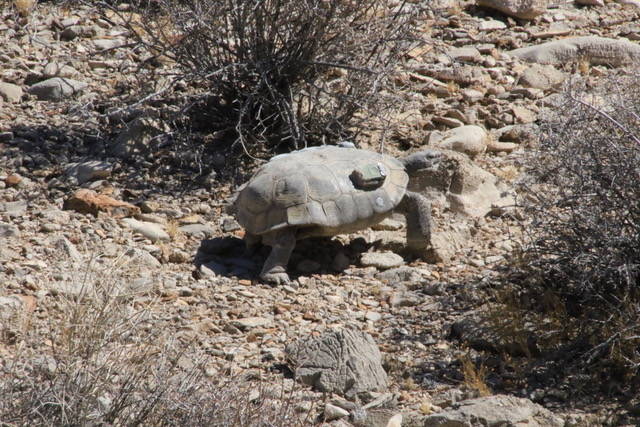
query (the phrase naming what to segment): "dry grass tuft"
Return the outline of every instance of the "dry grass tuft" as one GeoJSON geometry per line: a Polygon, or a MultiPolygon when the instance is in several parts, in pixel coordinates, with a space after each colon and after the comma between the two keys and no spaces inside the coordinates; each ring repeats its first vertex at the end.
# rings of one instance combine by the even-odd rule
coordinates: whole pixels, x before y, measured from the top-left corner
{"type": "Polygon", "coordinates": [[[118,261],[103,268],[93,262],[78,276],[74,292],[50,297],[48,314],[51,323],[43,327],[18,319],[16,329],[21,331],[9,344],[9,353],[0,358],[0,418],[4,425],[169,425],[195,426],[208,425],[233,426],[276,425],[304,425],[306,414],[295,414],[292,393],[283,391],[274,393],[256,374],[250,377],[234,375],[232,367],[227,371],[216,370],[211,356],[200,350],[195,342],[175,336],[156,314],[160,302],[151,297],[140,300],[123,292],[126,275],[120,277],[118,261]]]}
{"type": "Polygon", "coordinates": [[[478,367],[469,354],[467,353],[459,359],[461,364],[462,372],[464,376],[464,384],[468,389],[476,391],[478,395],[482,397],[491,395],[492,393],[486,382],[487,370],[486,366],[480,364],[478,367]]]}
{"type": "Polygon", "coordinates": [[[37,2],[36,0],[13,0],[13,5],[20,15],[25,17],[29,15],[35,7],[37,2]]]}

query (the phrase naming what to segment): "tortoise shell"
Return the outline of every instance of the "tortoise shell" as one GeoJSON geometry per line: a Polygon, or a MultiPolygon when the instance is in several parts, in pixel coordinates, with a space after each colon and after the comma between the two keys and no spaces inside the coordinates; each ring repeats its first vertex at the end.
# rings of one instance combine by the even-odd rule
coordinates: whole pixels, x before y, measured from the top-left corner
{"type": "Polygon", "coordinates": [[[259,169],[239,192],[235,202],[237,220],[249,233],[259,235],[288,227],[304,228],[308,235],[332,235],[362,229],[381,221],[399,204],[405,193],[409,178],[401,162],[393,157],[361,149],[330,146],[309,148],[274,157],[259,169]]]}

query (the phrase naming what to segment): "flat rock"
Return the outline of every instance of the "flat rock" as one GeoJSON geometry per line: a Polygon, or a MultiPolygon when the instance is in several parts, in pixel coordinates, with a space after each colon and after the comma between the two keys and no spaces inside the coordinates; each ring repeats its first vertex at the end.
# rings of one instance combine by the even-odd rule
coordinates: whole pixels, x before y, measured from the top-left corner
{"type": "Polygon", "coordinates": [[[66,166],[65,173],[68,177],[74,178],[80,184],[93,180],[106,178],[110,176],[112,169],[112,165],[108,162],[93,160],[95,161],[89,161],[78,163],[71,163],[66,166]]]}
{"type": "Polygon", "coordinates": [[[268,318],[262,317],[247,317],[249,318],[236,319],[231,321],[232,325],[241,330],[245,331],[257,328],[262,328],[271,327],[273,324],[273,320],[268,318]]]}
{"type": "Polygon", "coordinates": [[[497,395],[468,400],[453,404],[453,408],[424,418],[422,426],[427,427],[460,427],[483,426],[516,426],[539,427],[560,427],[564,425],[564,421],[545,408],[527,399],[504,395],[497,395]]]}
{"type": "Polygon", "coordinates": [[[422,277],[419,271],[416,270],[416,268],[407,266],[402,266],[390,269],[376,274],[375,276],[378,280],[392,284],[395,283],[408,281],[415,282],[419,281],[422,277]]]}
{"type": "Polygon", "coordinates": [[[11,217],[18,217],[23,215],[27,212],[28,202],[23,200],[11,202],[0,202],[0,212],[4,213],[11,217]]]}
{"type": "Polygon", "coordinates": [[[188,224],[180,227],[179,226],[179,230],[183,233],[187,235],[202,239],[211,237],[215,234],[215,230],[212,227],[205,224],[188,224]]]}
{"type": "Polygon", "coordinates": [[[477,0],[478,5],[498,10],[507,15],[526,20],[531,20],[544,13],[547,9],[549,2],[548,0],[477,0]]]}
{"type": "Polygon", "coordinates": [[[476,48],[472,47],[460,47],[458,48],[454,48],[448,51],[446,54],[454,60],[459,61],[477,62],[481,60],[482,56],[476,48]]]}
{"type": "Polygon", "coordinates": [[[361,255],[360,262],[363,267],[375,267],[382,270],[398,267],[404,264],[404,259],[399,255],[392,252],[366,252],[361,255]]]}
{"type": "Polygon", "coordinates": [[[506,24],[504,22],[497,20],[484,20],[479,23],[478,28],[481,31],[490,31],[501,30],[507,28],[506,24]]]}
{"type": "Polygon", "coordinates": [[[23,94],[23,91],[21,87],[12,83],[0,82],[0,96],[4,101],[11,102],[19,102],[23,94]]]}
{"type": "Polygon", "coordinates": [[[117,48],[122,46],[126,43],[123,40],[119,39],[96,39],[91,42],[95,45],[94,46],[100,50],[104,50],[117,48]]]}
{"type": "Polygon", "coordinates": [[[84,90],[88,86],[87,83],[67,78],[55,77],[37,83],[29,87],[28,92],[34,95],[41,100],[60,101],[70,97],[84,90]]]}
{"type": "Polygon", "coordinates": [[[431,247],[427,255],[427,259],[431,262],[447,262],[451,260],[457,252],[468,246],[468,242],[471,238],[471,234],[470,227],[464,222],[458,221],[448,224],[446,227],[438,229],[432,232],[431,241],[431,247]]]}
{"type": "Polygon", "coordinates": [[[640,60],[640,45],[629,41],[595,36],[582,36],[557,40],[533,46],[525,47],[509,51],[510,55],[525,61],[546,64],[560,65],[581,60],[585,60],[592,64],[618,66],[637,64],[640,60]]]}
{"type": "Polygon", "coordinates": [[[520,77],[519,82],[522,86],[546,90],[560,86],[566,78],[566,74],[556,68],[552,65],[533,64],[525,70],[523,72],[520,77]]]}
{"type": "Polygon", "coordinates": [[[349,328],[345,329],[327,331],[319,337],[304,339],[288,346],[285,351],[288,359],[294,367],[297,379],[321,392],[332,392],[344,396],[356,396],[362,393],[374,391],[385,391],[387,387],[387,375],[381,364],[381,355],[375,342],[369,334],[358,330],[349,328]]]}
{"type": "Polygon", "coordinates": [[[98,194],[92,190],[84,189],[80,189],[70,197],[64,201],[63,210],[73,210],[82,213],[90,214],[97,216],[99,212],[104,212],[114,217],[118,218],[130,216],[140,213],[140,209],[129,203],[117,200],[109,196],[102,194],[98,194]]]}
{"type": "Polygon", "coordinates": [[[167,241],[171,240],[171,238],[161,225],[156,223],[137,220],[133,218],[123,218],[122,221],[124,223],[131,229],[135,232],[141,234],[146,237],[153,242],[160,241],[167,241]]]}

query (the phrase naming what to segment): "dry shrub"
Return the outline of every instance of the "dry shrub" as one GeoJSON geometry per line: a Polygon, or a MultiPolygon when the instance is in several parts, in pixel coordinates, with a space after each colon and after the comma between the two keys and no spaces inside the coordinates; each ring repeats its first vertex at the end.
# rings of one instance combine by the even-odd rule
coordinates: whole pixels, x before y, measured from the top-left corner
{"type": "Polygon", "coordinates": [[[487,396],[492,394],[490,389],[486,382],[487,373],[487,367],[481,364],[478,367],[469,353],[468,353],[460,357],[461,370],[464,377],[464,384],[467,388],[476,392],[480,397],[487,396]]]}
{"type": "Polygon", "coordinates": [[[209,362],[212,358],[197,348],[197,343],[176,339],[159,318],[154,299],[146,297],[139,300],[126,292],[125,276],[119,277],[113,269],[96,268],[92,264],[79,280],[80,285],[68,296],[59,295],[51,301],[47,316],[51,319],[49,325],[24,324],[8,355],[0,360],[0,419],[3,425],[111,425],[251,426],[260,425],[288,426],[304,425],[307,414],[295,413],[293,395],[283,387],[269,388],[259,375],[241,374],[227,370],[216,371],[209,362]]]}
{"type": "Polygon", "coordinates": [[[530,319],[533,327],[548,345],[544,350],[562,350],[555,354],[565,365],[563,370],[566,375],[577,369],[589,374],[592,382],[602,375],[608,378],[637,377],[640,358],[640,85],[637,77],[613,79],[597,89],[575,82],[564,91],[562,102],[544,122],[540,149],[530,155],[528,171],[530,175],[523,188],[527,200],[525,206],[531,219],[526,229],[531,240],[522,257],[511,265],[513,293],[512,310],[504,310],[505,315],[516,313],[514,317],[530,319]]]}
{"type": "Polygon", "coordinates": [[[18,13],[23,16],[28,16],[35,7],[36,3],[36,0],[13,0],[13,4],[18,13]]]}
{"type": "Polygon", "coordinates": [[[395,96],[388,76],[395,71],[405,52],[416,46],[417,40],[412,33],[419,6],[385,0],[305,0],[301,1],[285,0],[248,1],[230,0],[157,0],[151,8],[146,2],[137,2],[136,15],[115,11],[130,28],[148,54],[147,64],[165,60],[177,64],[178,70],[172,81],[186,83],[197,92],[179,111],[187,116],[192,130],[214,134],[214,142],[221,149],[230,145],[252,156],[267,156],[272,151],[286,151],[324,142],[334,142],[343,138],[355,138],[362,131],[385,125],[385,113],[398,106],[400,98],[395,96]]]}

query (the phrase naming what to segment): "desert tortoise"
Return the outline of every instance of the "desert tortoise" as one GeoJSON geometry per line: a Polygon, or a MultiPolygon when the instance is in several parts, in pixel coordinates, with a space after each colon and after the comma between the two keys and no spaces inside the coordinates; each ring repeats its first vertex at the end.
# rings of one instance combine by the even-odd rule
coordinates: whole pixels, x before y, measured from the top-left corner
{"type": "Polygon", "coordinates": [[[394,209],[403,213],[407,220],[407,244],[410,249],[423,250],[430,242],[430,203],[424,196],[406,190],[410,173],[433,166],[439,157],[437,152],[429,150],[400,159],[366,150],[333,146],[322,146],[309,148],[274,157],[267,163],[258,169],[249,181],[239,190],[232,209],[238,221],[245,229],[245,241],[249,249],[261,242],[272,247],[271,253],[265,262],[260,277],[267,282],[287,283],[289,278],[286,272],[286,266],[297,239],[315,236],[329,236],[357,231],[378,223],[391,214],[394,209]]]}

